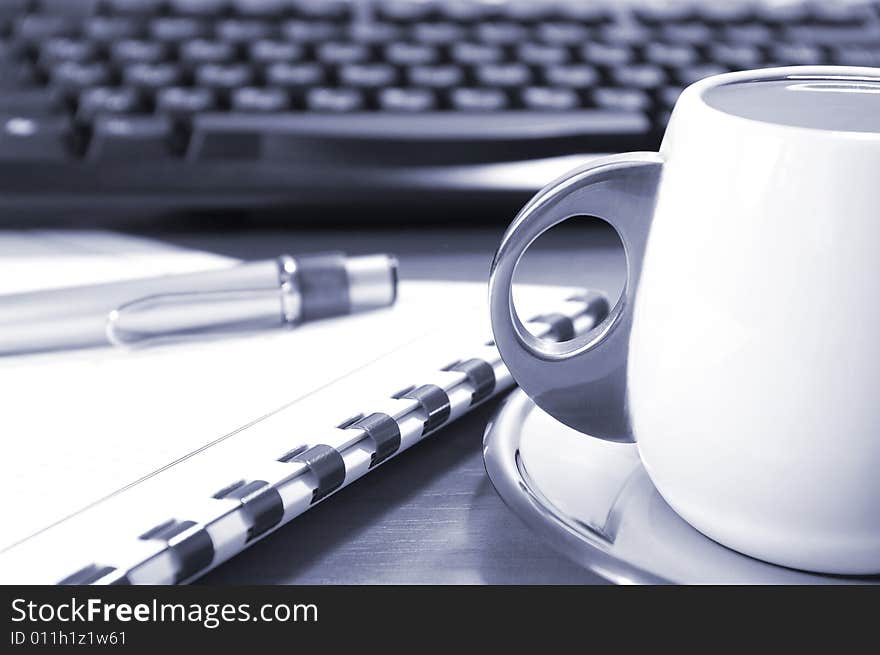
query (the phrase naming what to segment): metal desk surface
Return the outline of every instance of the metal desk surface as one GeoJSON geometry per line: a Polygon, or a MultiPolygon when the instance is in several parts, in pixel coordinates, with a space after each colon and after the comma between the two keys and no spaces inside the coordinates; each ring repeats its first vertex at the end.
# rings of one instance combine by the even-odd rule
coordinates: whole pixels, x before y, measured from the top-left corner
{"type": "MultiPolygon", "coordinates": [[[[501,584],[566,584],[601,583],[603,579],[576,566],[549,548],[505,507],[491,485],[482,463],[481,444],[484,428],[497,406],[497,401],[483,407],[381,467],[205,576],[201,582],[212,584],[344,584],[348,583],[501,584]]],[[[285,252],[345,251],[349,253],[390,252],[399,256],[401,278],[485,281],[502,229],[390,228],[381,230],[267,231],[216,233],[156,233],[148,235],[181,245],[249,259],[272,256],[285,252]]],[[[519,275],[523,282],[573,284],[603,289],[616,297],[622,287],[624,259],[617,236],[594,220],[556,229],[541,238],[523,260],[519,275]]]]}

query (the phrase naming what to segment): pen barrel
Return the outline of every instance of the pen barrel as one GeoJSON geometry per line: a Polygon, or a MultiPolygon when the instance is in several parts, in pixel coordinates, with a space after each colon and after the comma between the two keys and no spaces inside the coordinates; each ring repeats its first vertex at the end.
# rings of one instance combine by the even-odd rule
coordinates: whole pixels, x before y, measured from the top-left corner
{"type": "Polygon", "coordinates": [[[269,289],[170,294],[145,298],[123,306],[109,314],[106,324],[106,337],[114,345],[132,345],[163,338],[179,338],[193,335],[251,331],[280,326],[287,322],[282,311],[281,288],[269,289]]]}
{"type": "Polygon", "coordinates": [[[68,317],[90,315],[99,317],[102,325],[108,313],[133,300],[161,294],[231,291],[254,289],[279,289],[279,270],[277,261],[273,259],[244,263],[196,272],[155,276],[82,286],[68,287],[5,295],[0,296],[0,324],[39,321],[63,320],[68,317]]]}
{"type": "Polygon", "coordinates": [[[275,294],[274,306],[280,321],[279,268],[277,260],[273,259],[239,264],[212,270],[74,287],[45,290],[0,296],[0,354],[93,346],[107,343],[106,328],[108,314],[132,301],[158,295],[207,293],[264,290],[275,294]]]}
{"type": "Polygon", "coordinates": [[[386,255],[347,257],[339,252],[295,257],[284,255],[276,259],[245,263],[207,271],[0,296],[0,355],[101,345],[134,345],[149,341],[208,333],[255,330],[341,315],[391,305],[396,299],[397,271],[396,259],[386,255]]]}
{"type": "Polygon", "coordinates": [[[398,276],[396,259],[384,254],[353,257],[347,258],[345,265],[349,286],[349,294],[350,308],[351,312],[364,311],[392,305],[396,301],[398,276]]]}

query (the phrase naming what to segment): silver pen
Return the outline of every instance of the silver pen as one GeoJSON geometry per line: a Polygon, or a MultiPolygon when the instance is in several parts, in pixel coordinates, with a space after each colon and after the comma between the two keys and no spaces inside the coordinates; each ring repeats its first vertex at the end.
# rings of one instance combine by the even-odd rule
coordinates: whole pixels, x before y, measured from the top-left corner
{"type": "Polygon", "coordinates": [[[397,262],[393,257],[383,254],[347,257],[339,252],[300,256],[283,255],[275,259],[243,263],[222,269],[0,296],[0,355],[103,345],[135,345],[158,339],[184,337],[209,333],[265,329],[388,306],[396,300],[397,262]]]}

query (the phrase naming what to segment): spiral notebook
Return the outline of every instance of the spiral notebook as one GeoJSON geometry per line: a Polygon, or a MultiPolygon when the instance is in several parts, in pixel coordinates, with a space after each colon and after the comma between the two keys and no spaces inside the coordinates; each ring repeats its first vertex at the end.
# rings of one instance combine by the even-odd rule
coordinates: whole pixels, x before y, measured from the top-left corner
{"type": "MultiPolygon", "coordinates": [[[[4,498],[0,539],[0,583],[73,584],[181,583],[192,580],[434,433],[477,405],[511,387],[513,383],[489,337],[485,284],[404,280],[394,308],[304,325],[295,330],[278,330],[218,339],[166,344],[133,351],[105,348],[0,359],[0,392],[4,400],[0,488],[4,498]]],[[[230,265],[231,259],[113,234],[35,232],[0,236],[0,293],[52,285],[60,269],[77,284],[230,265]]],[[[571,288],[526,286],[516,290],[519,313],[533,317],[528,329],[547,338],[562,338],[593,326],[598,309],[583,292],[571,288]]]]}

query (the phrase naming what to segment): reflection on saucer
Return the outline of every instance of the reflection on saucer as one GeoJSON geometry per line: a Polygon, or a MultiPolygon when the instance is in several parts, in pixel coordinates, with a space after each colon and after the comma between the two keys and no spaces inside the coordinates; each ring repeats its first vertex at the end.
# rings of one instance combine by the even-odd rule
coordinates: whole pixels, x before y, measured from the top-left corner
{"type": "Polygon", "coordinates": [[[563,425],[538,408],[520,389],[510,395],[490,424],[484,438],[484,457],[491,481],[510,508],[560,552],[615,583],[734,584],[880,584],[880,577],[843,577],[804,572],[769,564],[730,550],[700,533],[676,514],[655,489],[640,462],[636,446],[593,439],[563,425]]]}

